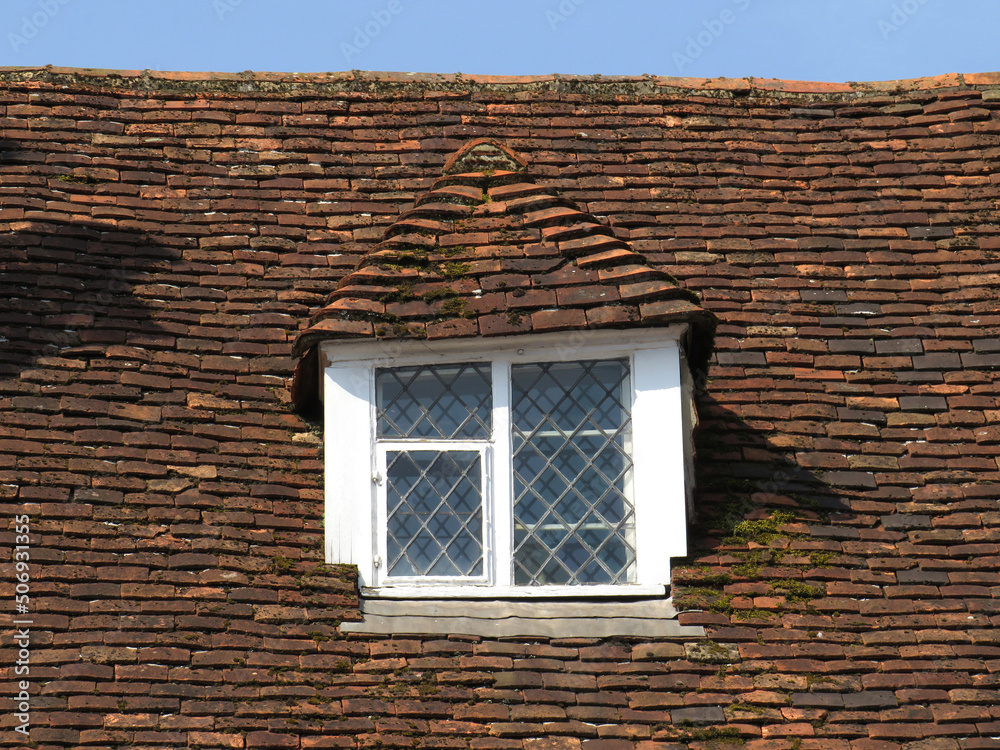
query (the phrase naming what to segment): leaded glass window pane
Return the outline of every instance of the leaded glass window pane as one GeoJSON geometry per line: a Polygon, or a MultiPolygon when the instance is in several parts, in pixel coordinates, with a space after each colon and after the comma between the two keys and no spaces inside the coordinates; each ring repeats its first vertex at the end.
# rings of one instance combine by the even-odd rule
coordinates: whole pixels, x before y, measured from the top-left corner
{"type": "Polygon", "coordinates": [[[446,451],[423,450],[419,451],[387,451],[387,541],[388,575],[393,576],[480,576],[484,574],[483,554],[482,471],[480,452],[463,450],[446,451]]]}
{"type": "Polygon", "coordinates": [[[377,437],[383,438],[472,439],[489,439],[492,429],[492,400],[491,369],[488,364],[463,364],[376,369],[377,437]]]}
{"type": "Polygon", "coordinates": [[[635,580],[634,510],[628,493],[631,480],[630,378],[626,359],[517,365],[511,368],[514,510],[514,580],[517,585],[624,583],[635,580]]]}

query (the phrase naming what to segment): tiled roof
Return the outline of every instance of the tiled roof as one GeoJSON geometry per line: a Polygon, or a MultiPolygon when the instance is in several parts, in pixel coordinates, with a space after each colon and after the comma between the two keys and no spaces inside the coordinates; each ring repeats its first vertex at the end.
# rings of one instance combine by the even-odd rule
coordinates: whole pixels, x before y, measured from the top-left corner
{"type": "MultiPolygon", "coordinates": [[[[31,739],[44,748],[174,747],[527,750],[718,750],[743,742],[748,750],[981,750],[998,747],[1000,702],[1000,73],[871,84],[548,76],[516,79],[392,74],[223,75],[0,69],[0,482],[4,613],[0,671],[14,685],[12,553],[17,514],[31,518],[31,739]],[[674,561],[673,592],[683,626],[706,626],[706,640],[345,636],[338,623],[360,617],[352,572],[323,564],[323,448],[316,430],[291,411],[292,343],[343,280],[440,178],[451,154],[482,136],[522,154],[538,186],[558,193],[692,293],[719,319],[711,362],[698,379],[698,527],[690,531],[691,559],[674,561]]],[[[2,742],[25,747],[6,712],[2,742]]]]}
{"type": "Polygon", "coordinates": [[[694,294],[679,287],[665,271],[652,266],[606,225],[554,190],[535,183],[523,161],[501,145],[482,139],[470,142],[450,158],[441,177],[392,223],[379,243],[362,258],[357,268],[342,280],[295,344],[299,352],[322,340],[363,337],[436,339],[581,329],[693,323],[698,351],[707,355],[715,318],[700,308],[694,294]]]}

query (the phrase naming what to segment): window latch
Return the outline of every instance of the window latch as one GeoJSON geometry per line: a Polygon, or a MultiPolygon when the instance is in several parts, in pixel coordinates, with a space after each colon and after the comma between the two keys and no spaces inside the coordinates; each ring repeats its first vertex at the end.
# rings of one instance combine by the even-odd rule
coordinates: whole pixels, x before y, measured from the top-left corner
{"type": "Polygon", "coordinates": [[[376,473],[372,476],[372,480],[376,485],[381,486],[383,482],[383,477],[380,473],[376,473]]]}

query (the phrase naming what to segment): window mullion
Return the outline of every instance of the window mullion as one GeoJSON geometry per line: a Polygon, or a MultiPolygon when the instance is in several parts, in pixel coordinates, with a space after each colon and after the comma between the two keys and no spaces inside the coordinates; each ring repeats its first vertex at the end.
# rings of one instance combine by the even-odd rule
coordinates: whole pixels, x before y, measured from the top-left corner
{"type": "Polygon", "coordinates": [[[513,541],[511,430],[510,417],[510,362],[505,359],[497,359],[492,363],[493,399],[493,423],[492,480],[489,498],[492,538],[491,550],[492,580],[496,586],[512,586],[512,563],[513,541]]]}

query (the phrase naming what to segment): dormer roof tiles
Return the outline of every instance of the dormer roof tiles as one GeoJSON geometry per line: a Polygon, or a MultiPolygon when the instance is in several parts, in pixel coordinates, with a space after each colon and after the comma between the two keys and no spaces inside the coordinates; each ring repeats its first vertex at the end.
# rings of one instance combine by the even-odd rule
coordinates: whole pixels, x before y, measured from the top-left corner
{"type": "Polygon", "coordinates": [[[385,230],[384,238],[363,256],[354,272],[347,274],[295,342],[295,351],[301,354],[321,341],[365,337],[380,339],[490,337],[515,333],[692,323],[693,347],[702,358],[708,354],[715,317],[700,307],[697,297],[615,235],[607,224],[552,189],[536,183],[524,161],[503,145],[481,138],[463,146],[446,163],[442,176],[385,230]]]}

